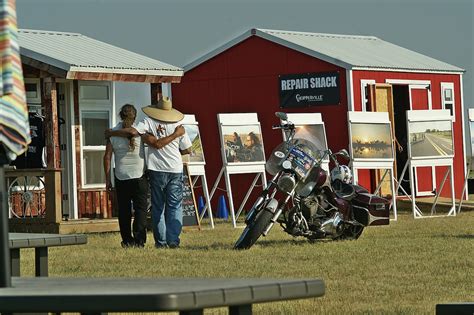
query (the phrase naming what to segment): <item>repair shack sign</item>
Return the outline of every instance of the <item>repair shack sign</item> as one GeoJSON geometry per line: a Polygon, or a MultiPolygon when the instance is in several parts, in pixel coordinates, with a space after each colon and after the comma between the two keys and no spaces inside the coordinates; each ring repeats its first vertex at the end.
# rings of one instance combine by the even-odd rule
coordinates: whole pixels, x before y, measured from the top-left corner
{"type": "Polygon", "coordinates": [[[324,73],[309,73],[301,74],[279,75],[280,108],[292,108],[313,106],[334,105],[338,105],[340,102],[340,89],[339,72],[328,72],[324,73]]]}

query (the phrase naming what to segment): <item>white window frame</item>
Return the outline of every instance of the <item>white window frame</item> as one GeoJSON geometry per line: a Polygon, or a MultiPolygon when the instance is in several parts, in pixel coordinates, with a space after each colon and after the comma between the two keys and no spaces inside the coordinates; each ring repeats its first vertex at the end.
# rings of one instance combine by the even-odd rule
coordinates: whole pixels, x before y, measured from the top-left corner
{"type": "MultiPolygon", "coordinates": [[[[28,84],[36,84],[37,92],[38,93],[37,97],[33,98],[31,97],[27,97],[27,102],[28,104],[41,105],[41,90],[40,79],[38,78],[25,78],[24,81],[25,85],[28,84]]],[[[25,89],[25,96],[26,94],[26,87],[25,89]]]]}
{"type": "Polygon", "coordinates": [[[410,110],[413,110],[412,99],[412,89],[428,89],[428,109],[431,110],[432,108],[432,94],[431,87],[432,85],[430,80],[413,80],[393,79],[386,79],[386,83],[392,84],[397,84],[408,85],[409,87],[409,92],[410,110]]]}
{"type": "Polygon", "coordinates": [[[455,122],[456,113],[455,106],[455,102],[454,83],[452,82],[441,82],[441,101],[442,109],[447,109],[446,106],[446,104],[450,104],[452,107],[452,114],[453,122],[455,122]],[[452,93],[452,100],[450,101],[446,101],[445,99],[444,92],[446,89],[451,89],[452,93]]]}
{"type": "Polygon", "coordinates": [[[79,81],[79,104],[84,103],[92,103],[97,104],[108,105],[112,104],[112,86],[111,82],[107,81],[79,81]],[[86,87],[87,86],[107,86],[108,88],[108,98],[106,99],[94,99],[86,98],[88,99],[83,98],[83,91],[82,87],[86,87]]]}
{"type": "Polygon", "coordinates": [[[362,112],[366,112],[367,111],[367,107],[366,98],[367,97],[366,92],[366,87],[369,85],[376,84],[376,81],[374,80],[361,80],[361,108],[362,112]]]}
{"type": "Polygon", "coordinates": [[[86,173],[84,159],[84,151],[89,152],[105,152],[106,145],[92,146],[84,146],[84,140],[82,136],[82,112],[108,112],[109,126],[113,124],[114,107],[113,109],[114,95],[113,91],[114,85],[109,81],[79,81],[79,110],[80,132],[80,144],[81,148],[80,152],[81,168],[82,188],[85,189],[101,188],[101,189],[105,188],[105,183],[101,184],[86,184],[86,173]],[[101,100],[81,99],[81,86],[86,86],[89,85],[106,85],[109,89],[109,100],[101,100]]]}

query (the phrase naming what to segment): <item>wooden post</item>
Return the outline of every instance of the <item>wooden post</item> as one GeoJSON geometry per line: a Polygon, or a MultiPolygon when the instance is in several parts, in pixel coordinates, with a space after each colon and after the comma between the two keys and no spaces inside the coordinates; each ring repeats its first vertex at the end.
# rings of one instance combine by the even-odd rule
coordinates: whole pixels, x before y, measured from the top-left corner
{"type": "Polygon", "coordinates": [[[150,84],[151,88],[151,104],[157,104],[159,99],[162,97],[162,84],[160,83],[152,83],[150,84]]]}
{"type": "Polygon", "coordinates": [[[45,203],[46,211],[45,220],[50,223],[60,223],[62,219],[62,210],[61,187],[61,169],[46,169],[45,172],[45,184],[46,198],[45,203]]]}
{"type": "Polygon", "coordinates": [[[42,92],[42,106],[44,107],[45,117],[45,131],[47,159],[47,168],[59,168],[60,166],[59,134],[58,124],[56,80],[52,77],[47,77],[42,79],[41,78],[42,92]]]}

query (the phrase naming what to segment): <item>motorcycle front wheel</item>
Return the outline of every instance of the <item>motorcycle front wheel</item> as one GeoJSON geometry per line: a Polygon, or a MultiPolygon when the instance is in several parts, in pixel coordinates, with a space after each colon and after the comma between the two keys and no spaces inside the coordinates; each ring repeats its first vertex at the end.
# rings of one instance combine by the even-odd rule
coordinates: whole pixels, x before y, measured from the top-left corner
{"type": "Polygon", "coordinates": [[[264,209],[256,215],[253,221],[249,222],[234,246],[234,249],[248,249],[253,246],[258,239],[262,234],[267,227],[270,222],[272,217],[273,217],[273,213],[264,209]]]}

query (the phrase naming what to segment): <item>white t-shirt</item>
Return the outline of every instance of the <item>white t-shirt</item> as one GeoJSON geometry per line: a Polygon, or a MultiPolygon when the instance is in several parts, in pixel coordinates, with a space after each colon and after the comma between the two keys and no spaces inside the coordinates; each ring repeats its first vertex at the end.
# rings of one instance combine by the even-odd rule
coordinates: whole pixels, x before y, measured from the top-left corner
{"type": "MultiPolygon", "coordinates": [[[[119,137],[110,137],[110,141],[112,145],[114,155],[115,167],[115,176],[120,180],[125,180],[139,178],[143,176],[145,164],[144,163],[144,152],[142,143],[140,137],[135,137],[135,147],[133,151],[130,151],[129,142],[129,138],[119,137]]],[[[122,123],[118,123],[112,130],[118,130],[122,128],[122,123]]]]}
{"type": "MultiPolygon", "coordinates": [[[[181,173],[183,170],[183,165],[180,150],[184,150],[190,148],[192,144],[187,133],[182,136],[177,138],[167,145],[160,149],[157,149],[150,146],[148,148],[147,163],[147,167],[149,170],[173,173],[181,173]]],[[[161,121],[146,117],[134,127],[141,134],[149,133],[158,138],[166,137],[174,133],[176,127],[180,125],[180,123],[170,123],[161,121]]]]}

